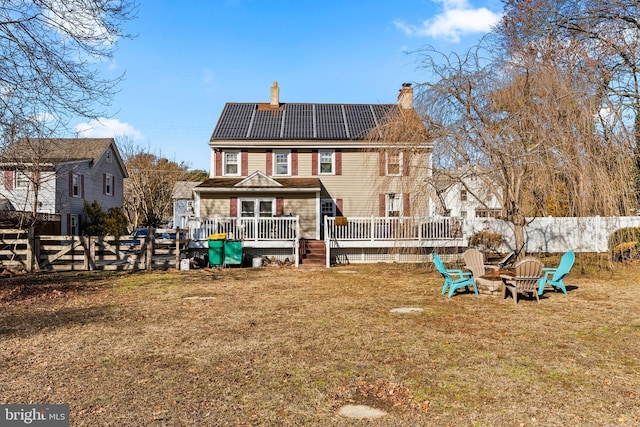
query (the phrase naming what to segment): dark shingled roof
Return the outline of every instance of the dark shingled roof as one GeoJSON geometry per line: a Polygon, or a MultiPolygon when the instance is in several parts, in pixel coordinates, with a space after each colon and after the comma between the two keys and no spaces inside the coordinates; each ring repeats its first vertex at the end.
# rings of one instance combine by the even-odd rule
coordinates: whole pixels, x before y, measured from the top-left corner
{"type": "Polygon", "coordinates": [[[30,161],[37,159],[41,162],[49,162],[54,163],[83,160],[90,160],[97,161],[109,144],[114,143],[114,138],[36,138],[32,139],[20,139],[5,149],[0,155],[0,159],[5,162],[12,161],[30,161]]]}
{"type": "Polygon", "coordinates": [[[397,104],[327,104],[305,103],[284,103],[272,109],[269,104],[255,103],[226,103],[210,141],[223,140],[359,140],[366,139],[370,131],[377,126],[386,122],[400,111],[397,104]]]}

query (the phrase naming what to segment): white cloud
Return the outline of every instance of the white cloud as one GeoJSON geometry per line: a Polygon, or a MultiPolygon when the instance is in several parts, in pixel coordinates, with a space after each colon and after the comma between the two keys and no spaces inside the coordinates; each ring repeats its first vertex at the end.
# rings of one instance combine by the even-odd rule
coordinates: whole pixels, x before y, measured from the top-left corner
{"type": "Polygon", "coordinates": [[[144,137],[142,133],[129,124],[121,122],[116,119],[99,118],[98,120],[93,119],[88,122],[76,125],[74,129],[79,137],[92,138],[105,138],[123,136],[127,136],[137,140],[143,139],[144,137]]]}
{"type": "Polygon", "coordinates": [[[453,42],[458,43],[462,35],[470,34],[487,33],[497,24],[501,17],[500,13],[493,12],[486,8],[475,8],[470,5],[468,0],[431,0],[434,2],[442,4],[443,11],[437,14],[433,17],[424,21],[418,26],[408,24],[400,20],[395,20],[394,25],[409,36],[443,38],[453,42]]]}
{"type": "Polygon", "coordinates": [[[208,68],[201,68],[202,78],[205,85],[209,85],[213,83],[215,80],[215,72],[212,70],[208,68]]]}
{"type": "Polygon", "coordinates": [[[215,71],[209,68],[201,68],[201,75],[202,83],[204,87],[206,92],[209,93],[213,92],[216,81],[216,76],[215,71]]]}

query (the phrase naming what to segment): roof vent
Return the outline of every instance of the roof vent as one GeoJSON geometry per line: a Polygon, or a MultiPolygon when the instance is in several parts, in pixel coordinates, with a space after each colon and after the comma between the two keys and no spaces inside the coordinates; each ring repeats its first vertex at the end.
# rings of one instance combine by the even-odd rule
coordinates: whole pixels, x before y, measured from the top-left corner
{"type": "Polygon", "coordinates": [[[280,106],[279,99],[279,90],[278,83],[274,82],[272,87],[271,88],[271,92],[270,107],[273,108],[277,108],[280,106]]]}

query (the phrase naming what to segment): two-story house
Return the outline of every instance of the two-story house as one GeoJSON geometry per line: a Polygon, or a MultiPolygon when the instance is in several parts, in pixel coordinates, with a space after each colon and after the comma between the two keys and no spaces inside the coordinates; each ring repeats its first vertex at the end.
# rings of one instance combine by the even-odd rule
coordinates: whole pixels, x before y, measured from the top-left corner
{"type": "Polygon", "coordinates": [[[432,145],[424,125],[413,108],[413,90],[410,84],[404,84],[399,94],[397,103],[383,104],[282,103],[279,98],[279,86],[274,82],[269,102],[226,103],[210,140],[211,157],[210,178],[193,189],[195,196],[195,216],[259,217],[296,216],[300,217],[300,237],[311,240],[323,239],[324,216],[366,217],[409,216],[429,215],[428,181],[430,176],[432,145]]]}
{"type": "Polygon", "coordinates": [[[127,171],[113,138],[86,139],[57,138],[59,139],[22,139],[9,146],[0,155],[0,195],[10,203],[15,210],[42,213],[59,214],[61,219],[61,231],[63,235],[80,235],[84,211],[84,201],[91,202],[97,200],[104,209],[123,206],[123,179],[127,177],[127,171]]]}
{"type": "Polygon", "coordinates": [[[503,214],[501,202],[501,190],[479,168],[464,167],[454,170],[434,170],[433,179],[435,199],[432,206],[435,211],[431,214],[465,219],[470,218],[501,218],[503,214]]]}

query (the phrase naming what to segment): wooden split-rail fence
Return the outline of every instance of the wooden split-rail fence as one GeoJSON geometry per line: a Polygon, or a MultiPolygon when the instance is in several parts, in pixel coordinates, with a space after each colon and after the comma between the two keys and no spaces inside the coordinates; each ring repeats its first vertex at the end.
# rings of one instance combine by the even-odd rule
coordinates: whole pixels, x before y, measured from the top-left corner
{"type": "Polygon", "coordinates": [[[139,270],[164,269],[172,267],[179,268],[181,260],[187,256],[188,243],[186,230],[149,230],[148,237],[116,236],[75,236],[53,235],[36,235],[33,228],[27,229],[0,229],[0,266],[5,270],[14,271],[23,270],[27,272],[52,271],[121,270],[139,270]],[[176,238],[162,238],[163,232],[171,232],[176,238]]]}

